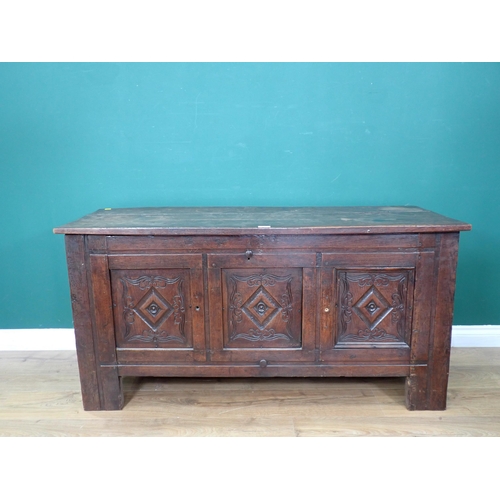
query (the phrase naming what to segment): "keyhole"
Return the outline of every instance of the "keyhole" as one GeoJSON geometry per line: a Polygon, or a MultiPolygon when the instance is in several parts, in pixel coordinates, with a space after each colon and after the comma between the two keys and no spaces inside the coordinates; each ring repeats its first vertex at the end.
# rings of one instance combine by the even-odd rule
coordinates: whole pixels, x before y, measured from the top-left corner
{"type": "Polygon", "coordinates": [[[200,309],[199,305],[198,307],[197,305],[195,308],[196,311],[199,311],[200,309]]]}

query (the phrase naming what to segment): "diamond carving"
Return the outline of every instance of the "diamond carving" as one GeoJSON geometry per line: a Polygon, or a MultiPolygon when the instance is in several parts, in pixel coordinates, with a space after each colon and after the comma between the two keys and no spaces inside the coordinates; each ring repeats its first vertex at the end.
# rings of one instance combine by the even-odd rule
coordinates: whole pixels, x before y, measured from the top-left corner
{"type": "Polygon", "coordinates": [[[408,297],[412,297],[413,285],[412,279],[413,273],[410,269],[399,272],[375,273],[358,273],[354,271],[341,272],[338,279],[339,291],[338,299],[340,308],[339,321],[339,329],[336,341],[337,345],[359,343],[359,345],[368,343],[387,344],[402,343],[409,345],[409,327],[411,320],[411,307],[406,309],[408,297]]]}
{"type": "Polygon", "coordinates": [[[260,286],[249,298],[242,306],[241,308],[257,327],[261,329],[266,327],[279,312],[281,308],[281,306],[263,286],[260,286]]]}
{"type": "Polygon", "coordinates": [[[152,288],[133,309],[150,328],[155,332],[163,322],[173,313],[174,309],[165,299],[158,294],[154,288],[152,288]]]}
{"type": "Polygon", "coordinates": [[[267,273],[246,275],[246,271],[226,270],[228,323],[228,346],[243,347],[251,347],[250,343],[262,346],[266,343],[272,342],[274,346],[287,347],[295,347],[300,345],[301,334],[300,323],[301,283],[302,271],[299,267],[284,275],[267,273]],[[298,308],[294,308],[295,303],[299,304],[298,308]]]}
{"type": "Polygon", "coordinates": [[[182,276],[170,278],[157,275],[144,275],[134,278],[126,276],[124,271],[116,271],[122,286],[122,301],[121,306],[124,323],[123,342],[141,342],[152,343],[159,348],[159,343],[172,342],[187,344],[188,339],[184,330],[186,319],[186,312],[184,294],[184,280],[182,276]]]}
{"type": "Polygon", "coordinates": [[[391,312],[392,308],[388,301],[385,298],[378,290],[375,286],[371,286],[367,292],[359,299],[353,307],[354,312],[361,318],[371,331],[391,312]]]}

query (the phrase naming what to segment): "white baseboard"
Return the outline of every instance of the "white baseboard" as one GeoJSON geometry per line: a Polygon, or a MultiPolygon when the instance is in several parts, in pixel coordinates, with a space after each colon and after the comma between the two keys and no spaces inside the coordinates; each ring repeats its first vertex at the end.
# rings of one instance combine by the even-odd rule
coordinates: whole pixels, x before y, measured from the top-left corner
{"type": "Polygon", "coordinates": [[[500,347],[500,325],[488,325],[466,326],[454,325],[452,328],[452,347],[500,347]]]}
{"type": "Polygon", "coordinates": [[[0,351],[17,351],[46,350],[76,350],[74,333],[74,329],[70,328],[61,328],[57,329],[0,329],[0,351]]]}
{"type": "MultiPolygon", "coordinates": [[[[0,351],[19,351],[42,350],[76,350],[74,335],[74,330],[70,328],[60,329],[6,329],[0,330],[0,351]]],[[[452,347],[500,347],[500,325],[480,325],[476,326],[453,326],[452,333],[452,347]]]]}

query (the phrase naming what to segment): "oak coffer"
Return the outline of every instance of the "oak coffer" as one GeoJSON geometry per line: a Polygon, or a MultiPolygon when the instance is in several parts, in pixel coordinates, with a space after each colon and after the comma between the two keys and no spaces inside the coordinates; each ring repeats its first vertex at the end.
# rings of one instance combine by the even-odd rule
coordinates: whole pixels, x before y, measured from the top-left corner
{"type": "Polygon", "coordinates": [[[276,208],[252,207],[103,209],[53,230],[65,234],[69,277],[83,402],[85,410],[118,410],[123,407],[122,376],[213,377],[406,377],[406,407],[411,410],[444,410],[446,406],[452,319],[459,232],[472,229],[470,225],[417,207],[342,207],[276,208]]]}

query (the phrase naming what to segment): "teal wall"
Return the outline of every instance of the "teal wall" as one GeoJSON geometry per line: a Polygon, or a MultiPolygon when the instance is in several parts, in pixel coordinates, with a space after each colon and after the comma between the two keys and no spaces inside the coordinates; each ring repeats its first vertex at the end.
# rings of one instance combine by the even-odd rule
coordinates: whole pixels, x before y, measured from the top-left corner
{"type": "Polygon", "coordinates": [[[160,64],[138,63],[122,64],[0,63],[0,256],[2,264],[0,294],[0,328],[71,327],[72,323],[62,235],[52,235],[52,228],[104,207],[202,205],[418,205],[473,224],[473,231],[461,236],[455,315],[455,324],[500,324],[500,267],[498,260],[500,245],[500,64],[391,63],[387,64],[248,64],[160,64]]]}

